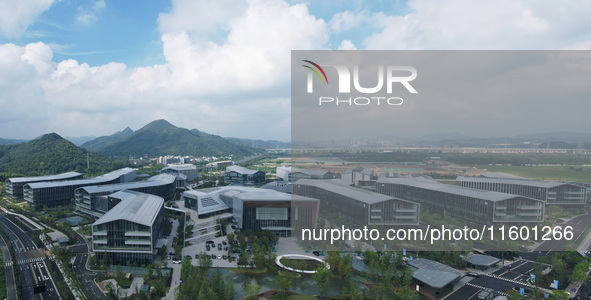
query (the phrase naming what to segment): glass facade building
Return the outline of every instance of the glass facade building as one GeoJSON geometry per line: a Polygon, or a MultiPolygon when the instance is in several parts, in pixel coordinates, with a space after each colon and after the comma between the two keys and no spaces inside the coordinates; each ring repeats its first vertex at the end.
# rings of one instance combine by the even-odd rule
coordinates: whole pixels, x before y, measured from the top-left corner
{"type": "Polygon", "coordinates": [[[23,198],[23,188],[25,184],[39,182],[45,182],[60,181],[81,179],[83,178],[83,174],[75,172],[70,172],[61,174],[45,176],[25,177],[8,178],[5,182],[6,192],[16,197],[23,198]]]}
{"type": "Polygon", "coordinates": [[[95,186],[82,187],[75,190],[75,199],[76,211],[96,217],[101,217],[115,205],[107,196],[121,190],[130,190],[159,196],[167,200],[173,198],[176,193],[177,184],[176,182],[180,175],[160,174],[143,181],[95,186]]]}
{"type": "Polygon", "coordinates": [[[44,207],[42,206],[54,207],[62,205],[69,205],[75,197],[74,191],[78,188],[88,186],[92,186],[102,184],[113,184],[133,181],[136,177],[136,173],[134,169],[130,168],[124,168],[96,177],[88,179],[71,180],[63,181],[30,183],[25,185],[23,191],[24,195],[24,199],[37,209],[44,207]]]}
{"type": "Polygon", "coordinates": [[[581,205],[585,205],[587,201],[586,196],[588,190],[584,187],[573,184],[550,181],[545,181],[522,179],[494,178],[488,177],[468,177],[460,176],[455,181],[456,185],[476,189],[500,192],[523,196],[536,199],[542,200],[548,205],[562,205],[566,206],[581,205]]]}
{"type": "Polygon", "coordinates": [[[420,203],[425,209],[469,223],[489,225],[498,222],[510,222],[523,223],[542,222],[544,218],[544,201],[516,195],[472,189],[456,186],[442,184],[432,181],[420,179],[392,178],[379,178],[376,184],[376,191],[379,193],[420,203]]]}
{"type": "Polygon", "coordinates": [[[233,165],[226,168],[224,176],[224,182],[227,184],[237,184],[247,186],[254,186],[264,184],[266,181],[265,173],[261,171],[253,170],[248,169],[237,165],[233,165]]]}
{"type": "Polygon", "coordinates": [[[156,245],[164,219],[164,200],[160,197],[133,191],[123,190],[108,196],[118,202],[115,206],[92,225],[92,249],[100,260],[106,255],[109,263],[114,264],[128,265],[135,262],[139,265],[151,263],[158,250],[156,245]]]}
{"type": "Polygon", "coordinates": [[[257,231],[261,229],[270,230],[282,237],[292,236],[296,230],[316,228],[318,217],[319,203],[318,199],[281,193],[273,190],[239,186],[227,186],[207,193],[200,191],[192,191],[184,192],[182,198],[185,202],[186,207],[197,211],[199,218],[204,218],[227,212],[232,213],[240,229],[257,231]]]}
{"type": "Polygon", "coordinates": [[[396,197],[388,196],[354,187],[347,185],[341,180],[318,180],[302,179],[294,183],[292,189],[292,194],[316,198],[320,200],[321,213],[333,219],[336,217],[346,217],[351,222],[357,226],[374,225],[418,225],[419,221],[420,207],[419,203],[396,197]]]}

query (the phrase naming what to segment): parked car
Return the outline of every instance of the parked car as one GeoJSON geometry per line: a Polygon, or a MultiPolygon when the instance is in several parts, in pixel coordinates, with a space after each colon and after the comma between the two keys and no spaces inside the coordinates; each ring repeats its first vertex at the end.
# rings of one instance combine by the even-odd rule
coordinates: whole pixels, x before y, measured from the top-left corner
{"type": "Polygon", "coordinates": [[[226,241],[222,241],[222,243],[223,245],[227,245],[227,242],[226,241]]]}
{"type": "Polygon", "coordinates": [[[224,247],[224,251],[228,251],[228,247],[226,247],[228,246],[224,247]]]}
{"type": "Polygon", "coordinates": [[[222,245],[220,244],[218,244],[218,250],[221,251],[222,249],[222,245]]]}
{"type": "Polygon", "coordinates": [[[192,258],[192,256],[188,255],[185,256],[191,260],[192,258]]]}
{"type": "Polygon", "coordinates": [[[222,258],[221,254],[220,256],[219,254],[217,258],[221,260],[222,258]]]}
{"type": "Polygon", "coordinates": [[[212,260],[215,260],[216,258],[217,257],[213,254],[210,256],[212,260]]]}
{"type": "Polygon", "coordinates": [[[199,254],[195,254],[195,258],[198,259],[199,258],[199,254]]]}
{"type": "Polygon", "coordinates": [[[475,272],[468,272],[467,275],[471,277],[479,277],[479,274],[475,272]]]}
{"type": "Polygon", "coordinates": [[[320,255],[319,251],[313,251],[312,253],[316,256],[320,256],[320,255]]]}
{"type": "Polygon", "coordinates": [[[225,260],[228,258],[226,257],[228,256],[224,255],[221,257],[225,260]]]}
{"type": "Polygon", "coordinates": [[[206,245],[206,251],[210,251],[210,246],[208,245],[206,245]]]}

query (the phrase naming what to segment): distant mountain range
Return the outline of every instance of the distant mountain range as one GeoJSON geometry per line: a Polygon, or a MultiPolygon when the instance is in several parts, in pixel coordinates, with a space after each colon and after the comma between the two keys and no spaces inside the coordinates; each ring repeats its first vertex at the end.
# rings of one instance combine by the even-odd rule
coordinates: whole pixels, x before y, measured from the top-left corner
{"type": "Polygon", "coordinates": [[[291,147],[291,143],[287,142],[283,142],[274,140],[260,140],[246,139],[230,137],[225,137],[228,141],[241,145],[249,146],[257,148],[272,149],[288,149],[291,147]]]}
{"type": "Polygon", "coordinates": [[[119,162],[96,153],[89,152],[76,146],[71,142],[54,133],[49,133],[30,141],[17,144],[0,146],[0,173],[18,174],[25,175],[37,175],[56,174],[71,171],[94,174],[110,171],[127,165],[123,162],[119,162]],[[87,170],[87,158],[91,168],[87,170]]]}
{"type": "Polygon", "coordinates": [[[169,155],[191,155],[199,157],[204,156],[227,156],[231,155],[239,157],[247,156],[261,151],[251,146],[231,142],[219,136],[210,134],[194,129],[191,130],[174,126],[166,120],[157,120],[148,124],[135,132],[129,128],[109,136],[104,136],[87,142],[82,145],[83,148],[105,155],[112,156],[141,156],[146,154],[150,157],[169,155]]]}

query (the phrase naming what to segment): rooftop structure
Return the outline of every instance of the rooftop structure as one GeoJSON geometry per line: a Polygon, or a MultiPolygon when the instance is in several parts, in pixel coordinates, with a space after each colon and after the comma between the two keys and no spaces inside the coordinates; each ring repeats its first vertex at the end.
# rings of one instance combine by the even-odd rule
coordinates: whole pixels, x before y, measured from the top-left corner
{"type": "Polygon", "coordinates": [[[75,203],[77,211],[86,214],[96,217],[101,217],[117,203],[110,203],[108,199],[107,195],[123,190],[136,191],[159,196],[165,199],[169,199],[173,198],[176,192],[176,180],[182,180],[183,174],[174,175],[170,174],[159,174],[144,181],[138,181],[115,184],[82,187],[75,190],[75,203]]]}
{"type": "Polygon", "coordinates": [[[23,189],[24,199],[37,208],[44,206],[53,207],[61,205],[69,205],[71,200],[75,198],[74,190],[81,187],[96,185],[120,183],[133,181],[136,177],[136,173],[134,169],[130,168],[123,168],[118,170],[99,176],[93,178],[63,181],[41,182],[31,183],[25,184],[23,189]]]}
{"type": "Polygon", "coordinates": [[[254,186],[264,184],[266,180],[265,173],[261,171],[255,170],[251,170],[237,165],[227,166],[224,176],[224,182],[228,184],[235,184],[249,186],[254,186]]]}
{"type": "Polygon", "coordinates": [[[321,180],[301,179],[293,184],[293,194],[309,197],[316,198],[321,201],[321,213],[336,216],[345,216],[349,221],[361,226],[368,225],[417,225],[419,221],[419,215],[420,205],[415,202],[385,195],[350,186],[345,184],[340,180],[335,179],[331,180],[321,180]]]}
{"type": "Polygon", "coordinates": [[[231,211],[239,227],[243,230],[249,229],[255,231],[259,229],[265,229],[273,231],[283,237],[291,236],[297,228],[315,228],[318,220],[318,200],[313,198],[291,195],[267,189],[239,186],[226,186],[213,191],[206,192],[195,190],[184,192],[181,199],[185,201],[185,207],[192,209],[197,211],[199,218],[204,218],[231,211]]]}
{"type": "Polygon", "coordinates": [[[489,176],[471,177],[460,176],[456,178],[456,185],[475,189],[493,191],[506,193],[528,197],[544,201],[548,205],[586,205],[586,189],[585,187],[569,183],[564,183],[553,181],[532,180],[516,176],[499,176],[493,177],[489,176]]]}
{"type": "Polygon", "coordinates": [[[284,181],[293,182],[291,181],[296,181],[300,179],[331,179],[335,177],[331,172],[327,171],[319,170],[312,170],[295,167],[288,165],[284,165],[286,166],[277,167],[276,171],[277,177],[284,181]]]}
{"type": "Polygon", "coordinates": [[[139,192],[123,190],[108,196],[117,200],[118,204],[95,222],[92,226],[92,241],[93,251],[98,255],[106,255],[111,264],[128,264],[134,262],[141,264],[151,262],[153,257],[157,252],[156,245],[164,215],[163,210],[164,200],[160,197],[139,192]]]}
{"type": "Polygon", "coordinates": [[[183,174],[187,177],[187,181],[194,181],[197,177],[197,168],[195,165],[191,164],[181,164],[179,165],[170,165],[161,169],[159,173],[179,174],[183,174]]]}
{"type": "Polygon", "coordinates": [[[544,201],[526,197],[496,192],[472,189],[438,183],[434,181],[423,178],[410,179],[406,178],[379,178],[376,184],[376,191],[383,194],[417,202],[430,211],[439,213],[472,223],[483,224],[491,224],[497,222],[541,222],[544,218],[544,201]]]}
{"type": "Polygon", "coordinates": [[[83,178],[83,174],[75,172],[68,172],[63,174],[43,176],[25,177],[18,177],[10,178],[6,179],[6,192],[16,197],[23,197],[23,188],[25,184],[30,183],[38,182],[57,181],[74,180],[83,178]]]}

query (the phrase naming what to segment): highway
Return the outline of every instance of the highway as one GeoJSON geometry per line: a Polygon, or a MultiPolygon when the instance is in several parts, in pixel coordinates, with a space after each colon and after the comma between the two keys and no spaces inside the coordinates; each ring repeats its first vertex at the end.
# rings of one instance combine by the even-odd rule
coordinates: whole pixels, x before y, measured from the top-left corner
{"type": "Polygon", "coordinates": [[[59,295],[45,264],[44,259],[44,251],[37,248],[31,239],[23,230],[7,219],[4,213],[0,213],[0,226],[7,234],[14,248],[16,264],[19,272],[19,277],[21,282],[23,299],[40,299],[44,300],[53,299],[60,299],[59,295]],[[34,291],[35,287],[40,287],[45,286],[45,291],[36,294],[34,291]]]}
{"type": "Polygon", "coordinates": [[[576,249],[579,243],[585,240],[586,237],[583,235],[591,223],[591,207],[587,206],[583,207],[584,211],[585,209],[586,214],[577,216],[566,222],[562,224],[557,224],[563,228],[566,226],[573,226],[573,234],[574,238],[572,242],[564,239],[557,240],[551,239],[553,240],[546,241],[539,245],[534,251],[539,251],[545,254],[550,254],[550,252],[560,251],[564,251],[566,249],[576,249]],[[573,243],[576,239],[576,242],[573,246],[573,243]]]}

